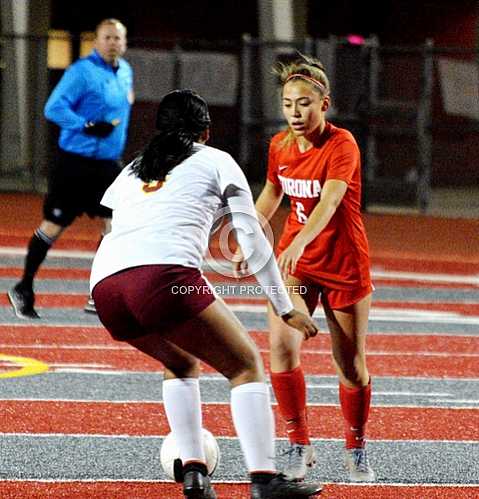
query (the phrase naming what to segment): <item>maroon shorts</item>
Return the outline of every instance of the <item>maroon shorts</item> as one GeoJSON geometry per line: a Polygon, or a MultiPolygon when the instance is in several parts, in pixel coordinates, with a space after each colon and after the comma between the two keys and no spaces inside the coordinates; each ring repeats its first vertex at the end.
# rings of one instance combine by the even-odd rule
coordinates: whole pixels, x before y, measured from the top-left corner
{"type": "Polygon", "coordinates": [[[215,299],[213,291],[198,269],[176,265],[162,264],[160,265],[148,265],[130,268],[107,277],[95,285],[92,294],[100,320],[115,340],[122,340],[133,339],[154,332],[158,332],[170,328],[194,317],[212,303],[215,299]]]}

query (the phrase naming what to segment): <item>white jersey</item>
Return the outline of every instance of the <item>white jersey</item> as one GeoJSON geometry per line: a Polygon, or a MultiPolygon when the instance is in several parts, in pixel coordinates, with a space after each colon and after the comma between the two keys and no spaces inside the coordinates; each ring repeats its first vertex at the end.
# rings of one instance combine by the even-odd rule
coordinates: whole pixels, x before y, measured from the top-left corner
{"type": "MultiPolygon", "coordinates": [[[[219,212],[227,204],[226,190],[235,192],[235,202],[241,199],[243,215],[247,211],[249,225],[253,216],[257,226],[254,231],[255,237],[251,238],[251,230],[248,231],[248,238],[242,242],[242,236],[238,235],[240,245],[253,245],[264,253],[265,241],[272,250],[257,223],[252,196],[247,180],[239,166],[230,155],[215,148],[195,143],[195,152],[171,171],[164,182],[145,183],[133,174],[130,165],[125,168],[104,194],[101,203],[113,210],[112,231],[103,238],[93,263],[90,281],[90,289],[107,276],[135,266],[157,264],[174,264],[200,269],[208,246],[210,232],[219,212]]],[[[266,264],[267,270],[264,279],[257,279],[264,286],[284,287],[275,262],[272,257],[266,264]]],[[[270,297],[275,308],[279,314],[289,312],[293,308],[286,292],[282,292],[270,297]]],[[[233,225],[237,227],[243,224],[232,216],[233,225]]],[[[257,267],[260,274],[262,269],[257,267]]]]}

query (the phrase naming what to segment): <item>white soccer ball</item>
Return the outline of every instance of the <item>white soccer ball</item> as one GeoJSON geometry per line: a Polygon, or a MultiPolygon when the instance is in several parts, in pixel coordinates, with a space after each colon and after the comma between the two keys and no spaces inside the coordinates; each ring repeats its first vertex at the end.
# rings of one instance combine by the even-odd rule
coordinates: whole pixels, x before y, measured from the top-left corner
{"type": "MultiPolygon", "coordinates": [[[[179,451],[175,440],[171,432],[170,432],[163,441],[160,452],[160,459],[162,467],[168,477],[174,480],[174,461],[179,458],[179,451]]],[[[203,442],[206,460],[206,463],[209,476],[212,476],[220,461],[220,450],[216,439],[211,432],[203,428],[203,442]]]]}

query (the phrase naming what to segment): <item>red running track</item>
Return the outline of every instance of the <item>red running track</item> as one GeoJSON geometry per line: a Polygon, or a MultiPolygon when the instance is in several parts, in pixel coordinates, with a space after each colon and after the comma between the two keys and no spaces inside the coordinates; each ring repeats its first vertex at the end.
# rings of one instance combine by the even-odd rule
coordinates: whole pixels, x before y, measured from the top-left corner
{"type": "MultiPolygon", "coordinates": [[[[162,436],[170,433],[162,402],[114,402],[40,401],[6,400],[0,402],[0,412],[2,416],[2,433],[113,435],[146,436],[162,436]]],[[[413,440],[464,441],[479,440],[479,411],[473,409],[451,408],[397,407],[372,407],[368,424],[368,438],[372,440],[413,440]],[[408,422],[405,428],[404,421],[408,422]]],[[[308,412],[311,434],[318,438],[335,439],[343,439],[343,421],[339,407],[315,405],[309,407],[308,412]]],[[[235,436],[230,414],[229,404],[203,403],[204,426],[217,436],[231,437],[235,436]]],[[[286,428],[282,420],[277,414],[277,407],[274,406],[276,416],[278,436],[286,436],[286,428]]]]}
{"type": "MultiPolygon", "coordinates": [[[[114,342],[103,328],[49,327],[40,324],[39,326],[0,326],[0,346],[3,354],[33,358],[54,366],[90,367],[95,366],[103,369],[136,371],[145,372],[162,370],[161,364],[121,342],[114,342]]],[[[473,377],[477,376],[477,366],[479,350],[479,337],[471,336],[466,337],[441,335],[370,334],[368,338],[368,365],[374,376],[395,376],[473,377]]],[[[304,344],[302,357],[305,371],[312,375],[330,375],[334,373],[330,358],[330,340],[328,334],[321,334],[304,344]]],[[[258,331],[251,334],[261,349],[266,366],[268,364],[267,352],[268,344],[267,334],[258,331]]],[[[211,368],[204,366],[205,372],[212,372],[211,368]]]]}
{"type": "MultiPolygon", "coordinates": [[[[52,326],[41,324],[37,326],[0,325],[0,345],[4,348],[18,348],[24,346],[34,345],[38,347],[45,346],[52,349],[71,346],[85,347],[98,346],[105,346],[137,351],[125,343],[114,341],[106,330],[101,327],[52,326]]],[[[382,334],[376,333],[367,336],[368,348],[372,352],[384,352],[395,354],[402,352],[418,355],[425,353],[442,354],[451,356],[465,354],[479,355],[479,336],[437,335],[432,334],[396,333],[382,334]]],[[[330,335],[323,332],[304,344],[304,349],[308,351],[322,351],[331,349],[330,335]]],[[[263,349],[268,348],[268,337],[267,332],[258,330],[249,332],[258,346],[263,349]]]]}
{"type": "MultiPolygon", "coordinates": [[[[434,272],[478,273],[479,269],[477,232],[479,228],[479,221],[450,221],[426,217],[378,216],[365,214],[365,220],[371,247],[373,265],[379,265],[391,270],[434,272]]],[[[168,484],[117,482],[80,483],[0,482],[0,498],[9,499],[64,497],[74,499],[93,498],[138,499],[149,498],[160,495],[171,498],[180,496],[177,485],[168,484]]],[[[413,486],[404,487],[384,485],[358,486],[334,484],[327,485],[321,497],[343,499],[354,497],[360,499],[450,498],[470,498],[479,496],[479,487],[433,487],[413,486]]],[[[0,243],[25,248],[32,231],[41,218],[41,197],[24,195],[3,195],[2,200],[2,224],[4,236],[0,234],[0,243]]],[[[95,250],[97,234],[100,230],[100,225],[83,217],[56,243],[55,248],[84,249],[90,251],[95,250]]],[[[248,497],[246,486],[221,484],[217,486],[220,498],[244,499],[248,497]]],[[[443,283],[415,283],[414,285],[431,287],[468,288],[473,286],[443,283]]],[[[444,359],[437,358],[427,376],[441,376],[441,365],[444,359]]],[[[455,342],[453,351],[466,353],[462,338],[443,337],[455,342]]],[[[94,342],[110,341],[104,332],[99,327],[95,331],[94,342]]],[[[370,348],[384,348],[372,343],[375,334],[368,339],[370,348]]],[[[423,336],[433,342],[442,340],[433,336],[423,336]]],[[[20,335],[26,331],[26,327],[16,327],[20,335]]],[[[447,352],[451,348],[448,341],[442,351],[447,352]]],[[[388,334],[382,340],[394,342],[388,334]]],[[[322,356],[317,356],[315,362],[324,362],[322,356]]],[[[75,332],[86,331],[76,327],[75,332]]],[[[323,415],[324,428],[328,427],[323,415]]],[[[323,414],[329,409],[321,407],[323,414]]],[[[447,367],[446,372],[455,372],[447,367]]],[[[399,285],[407,285],[405,280],[399,285]]],[[[63,328],[69,332],[73,328],[63,328]]],[[[68,275],[62,272],[63,279],[68,275]]],[[[441,346],[438,342],[434,348],[441,346]]],[[[382,279],[382,283],[390,282],[382,279]]],[[[424,349],[424,345],[417,347],[424,349]]]]}
{"type": "MultiPolygon", "coordinates": [[[[132,349],[112,350],[104,350],[91,349],[87,350],[77,349],[72,350],[55,348],[49,349],[9,347],[5,346],[1,348],[3,354],[32,358],[46,363],[53,366],[90,367],[109,370],[114,370],[148,372],[156,372],[162,370],[161,364],[143,354],[132,349]]],[[[377,354],[369,352],[368,357],[368,367],[373,376],[414,376],[460,378],[469,378],[477,376],[478,356],[472,356],[432,354],[427,356],[391,354],[377,354]]],[[[331,375],[335,373],[330,358],[330,353],[316,353],[303,350],[302,357],[302,364],[304,371],[311,375],[331,375]]],[[[263,351],[262,355],[266,368],[270,367],[267,353],[263,351]]],[[[209,366],[204,365],[204,372],[214,372],[209,366]]]]}
{"type": "MultiPolygon", "coordinates": [[[[137,483],[121,481],[111,482],[54,482],[26,481],[0,482],[0,494],[3,499],[30,499],[34,498],[51,499],[65,498],[70,499],[103,499],[107,498],[122,499],[150,499],[157,497],[172,499],[182,497],[180,487],[172,483],[165,483],[145,482],[137,483]]],[[[364,486],[335,484],[326,484],[319,498],[326,499],[407,499],[415,498],[422,499],[471,499],[479,497],[479,486],[468,487],[460,486],[429,486],[411,485],[406,487],[390,485],[368,485],[364,486]]],[[[229,484],[222,483],[214,485],[219,499],[249,499],[249,487],[245,484],[229,484]]]]}

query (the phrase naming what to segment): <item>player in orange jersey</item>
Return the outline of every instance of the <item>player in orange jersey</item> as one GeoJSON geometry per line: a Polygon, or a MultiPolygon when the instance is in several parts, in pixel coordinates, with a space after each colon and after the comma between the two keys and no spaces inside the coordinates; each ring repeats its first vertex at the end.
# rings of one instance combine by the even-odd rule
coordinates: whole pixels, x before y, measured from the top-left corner
{"type": "MultiPolygon", "coordinates": [[[[351,481],[372,481],[375,477],[367,458],[364,433],[370,405],[371,385],[365,358],[365,343],[372,290],[369,267],[368,244],[360,212],[361,184],[360,153],[354,138],[349,131],[334,126],[325,119],[330,103],[330,89],[328,79],[320,61],[302,56],[298,61],[276,68],[282,84],[282,109],[289,128],[273,136],[270,146],[267,181],[256,203],[256,211],[269,221],[279,206],[284,194],[289,196],[291,207],[277,250],[279,267],[289,290],[307,290],[301,295],[291,294],[295,307],[312,315],[320,299],[324,310],[331,338],[333,362],[339,377],[339,396],[345,423],[346,449],[345,458],[351,481]]],[[[301,337],[274,315],[271,308],[269,312],[272,383],[281,414],[286,421],[290,444],[288,473],[291,478],[302,479],[317,459],[310,441],[307,421],[305,380],[300,361],[301,337]]],[[[245,266],[240,257],[235,269],[240,275],[245,266]]]]}

